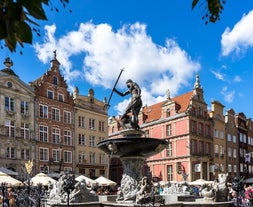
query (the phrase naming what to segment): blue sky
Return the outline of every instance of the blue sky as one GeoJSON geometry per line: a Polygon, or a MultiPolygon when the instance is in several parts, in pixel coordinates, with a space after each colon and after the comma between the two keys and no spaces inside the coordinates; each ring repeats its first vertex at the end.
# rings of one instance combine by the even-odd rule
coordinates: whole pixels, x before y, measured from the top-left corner
{"type": "MultiPolygon", "coordinates": [[[[142,98],[144,105],[149,105],[165,99],[168,88],[172,97],[182,94],[193,89],[196,72],[200,77],[200,81],[205,93],[205,100],[209,108],[213,100],[219,101],[225,106],[225,110],[232,108],[238,113],[243,111],[247,118],[253,118],[252,102],[253,66],[253,0],[226,1],[225,8],[220,21],[214,24],[210,23],[206,26],[201,18],[204,13],[203,8],[198,6],[192,11],[191,6],[192,0],[179,1],[175,0],[168,1],[164,0],[86,0],[78,1],[70,0],[66,10],[57,1],[53,1],[59,12],[53,12],[46,8],[49,21],[40,21],[41,37],[34,36],[33,45],[27,45],[22,49],[23,55],[19,54],[20,48],[17,49],[17,53],[11,53],[7,49],[3,49],[0,54],[0,59],[3,63],[8,55],[14,63],[13,69],[19,75],[21,79],[27,83],[36,79],[44,73],[50,66],[50,61],[53,56],[53,50],[57,50],[57,57],[61,64],[62,73],[70,86],[70,91],[77,85],[81,94],[87,95],[90,88],[95,89],[95,97],[102,101],[104,97],[109,98],[113,86],[121,68],[125,68],[119,81],[117,88],[122,91],[126,90],[125,81],[130,78],[137,82],[142,89],[142,98]],[[71,14],[68,9],[72,10],[71,14]]],[[[114,93],[110,104],[109,115],[119,115],[125,109],[130,97],[120,97],[114,93]]]]}

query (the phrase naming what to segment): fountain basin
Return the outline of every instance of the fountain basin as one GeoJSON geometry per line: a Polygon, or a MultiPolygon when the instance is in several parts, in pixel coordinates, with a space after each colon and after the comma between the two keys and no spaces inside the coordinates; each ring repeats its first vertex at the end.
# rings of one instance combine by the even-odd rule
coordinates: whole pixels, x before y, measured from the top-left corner
{"type": "Polygon", "coordinates": [[[126,157],[139,156],[144,157],[146,158],[154,155],[160,152],[167,147],[168,143],[166,140],[164,140],[153,138],[141,138],[137,136],[136,138],[133,137],[109,139],[99,142],[97,146],[103,151],[107,154],[112,155],[116,157],[126,157]]]}

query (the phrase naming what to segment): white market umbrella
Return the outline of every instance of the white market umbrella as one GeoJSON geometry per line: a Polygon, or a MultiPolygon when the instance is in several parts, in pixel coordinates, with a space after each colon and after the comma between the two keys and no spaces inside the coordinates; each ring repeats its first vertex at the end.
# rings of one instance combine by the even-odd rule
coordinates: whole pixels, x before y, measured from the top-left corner
{"type": "Polygon", "coordinates": [[[41,184],[45,186],[48,186],[50,182],[53,184],[57,181],[47,175],[43,173],[40,173],[38,174],[33,177],[32,177],[30,181],[33,186],[35,186],[39,184],[41,184]]]}
{"type": "Polygon", "coordinates": [[[91,185],[98,183],[96,181],[83,175],[81,175],[75,178],[75,180],[79,182],[82,180],[85,180],[86,184],[86,185],[91,186],[93,186],[91,185]]]}
{"type": "Polygon", "coordinates": [[[207,184],[211,184],[214,182],[212,181],[207,181],[203,179],[198,179],[196,180],[188,183],[191,185],[196,185],[194,186],[198,185],[201,186],[207,184]]]}
{"type": "Polygon", "coordinates": [[[12,185],[21,185],[24,184],[20,181],[12,177],[5,173],[1,172],[0,173],[0,184],[4,183],[12,185]]]}
{"type": "Polygon", "coordinates": [[[98,178],[94,180],[98,183],[99,186],[113,186],[117,185],[117,183],[113,181],[111,181],[111,180],[106,178],[102,176],[101,176],[98,178]]]}
{"type": "Polygon", "coordinates": [[[253,178],[249,178],[245,180],[245,183],[253,183],[253,178]]]}

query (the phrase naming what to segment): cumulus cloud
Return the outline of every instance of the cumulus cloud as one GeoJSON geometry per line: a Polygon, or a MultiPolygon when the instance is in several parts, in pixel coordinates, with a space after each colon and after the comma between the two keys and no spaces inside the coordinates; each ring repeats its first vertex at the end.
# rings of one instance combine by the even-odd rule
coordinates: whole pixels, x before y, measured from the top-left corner
{"type": "Polygon", "coordinates": [[[222,49],[222,54],[223,56],[227,56],[234,52],[238,55],[243,53],[247,50],[246,49],[253,46],[253,30],[251,26],[252,24],[253,26],[253,10],[248,13],[249,14],[244,14],[240,21],[236,24],[235,25],[231,31],[231,29],[227,27],[222,35],[221,43],[222,49]]]}
{"type": "MultiPolygon", "coordinates": [[[[55,35],[56,29],[55,25],[45,27],[46,34],[43,43],[35,43],[35,48],[38,58],[44,63],[48,63],[52,58],[52,51],[57,49],[57,59],[61,62],[61,66],[64,76],[70,85],[78,78],[83,77],[85,81],[94,86],[101,86],[105,88],[112,88],[121,68],[125,68],[120,80],[118,87],[122,89],[125,88],[125,81],[130,78],[139,84],[142,89],[142,95],[144,104],[151,104],[165,97],[167,89],[169,89],[172,97],[176,95],[181,88],[188,85],[188,81],[200,70],[200,66],[199,62],[192,60],[185,50],[181,48],[175,40],[169,38],[165,40],[165,45],[159,45],[154,43],[146,31],[146,25],[138,23],[123,26],[114,32],[112,28],[109,24],[100,24],[96,25],[91,22],[86,23],[81,23],[77,30],[69,32],[58,38],[55,35]],[[71,58],[82,55],[82,70],[73,68],[71,58]]],[[[118,111],[125,107],[127,100],[124,101],[116,106],[118,111]]]]}

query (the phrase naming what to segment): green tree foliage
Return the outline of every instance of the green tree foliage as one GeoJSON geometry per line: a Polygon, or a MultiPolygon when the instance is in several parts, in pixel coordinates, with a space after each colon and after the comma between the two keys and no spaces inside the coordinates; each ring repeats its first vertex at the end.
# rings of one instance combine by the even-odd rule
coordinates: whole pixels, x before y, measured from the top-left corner
{"type": "MultiPolygon", "coordinates": [[[[16,51],[17,44],[18,42],[22,48],[25,43],[32,44],[33,36],[33,32],[37,33],[37,35],[40,35],[39,25],[36,21],[43,20],[47,20],[47,17],[43,8],[43,6],[49,6],[52,10],[59,11],[52,4],[54,0],[0,0],[0,42],[4,41],[4,45],[1,44],[1,48],[6,47],[12,52],[16,51]]],[[[69,0],[59,0],[64,7],[65,7],[69,0]]]]}
{"type": "Polygon", "coordinates": [[[204,19],[205,24],[207,24],[210,22],[214,23],[219,20],[220,20],[220,15],[221,15],[224,8],[224,4],[227,2],[224,0],[193,0],[192,3],[192,9],[194,9],[198,4],[204,10],[204,14],[202,17],[203,21],[204,19]]]}

